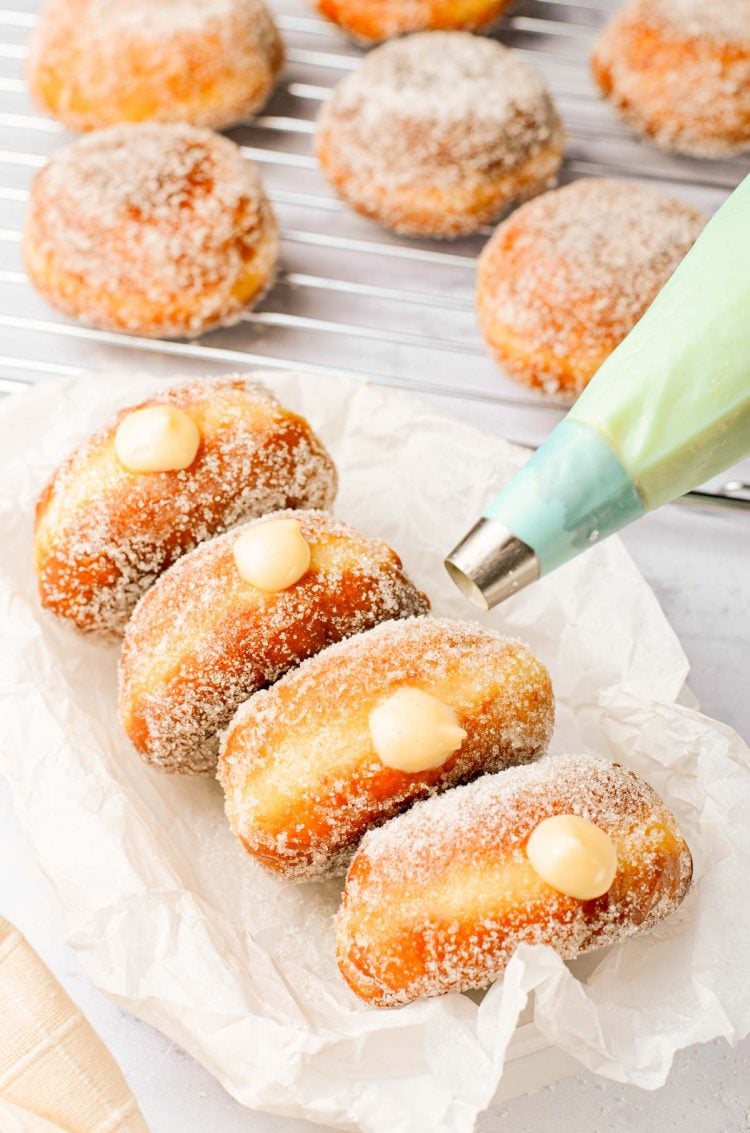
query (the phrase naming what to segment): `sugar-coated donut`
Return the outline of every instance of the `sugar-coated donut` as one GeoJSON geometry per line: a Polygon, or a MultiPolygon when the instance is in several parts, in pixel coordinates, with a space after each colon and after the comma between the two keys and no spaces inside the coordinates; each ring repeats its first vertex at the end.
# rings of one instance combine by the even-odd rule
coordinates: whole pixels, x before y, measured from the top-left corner
{"type": "MultiPolygon", "coordinates": [[[[628,769],[588,756],[550,756],[530,766],[510,769],[428,800],[365,837],[350,866],[336,927],[338,965],[349,986],[369,1005],[392,1007],[423,997],[486,986],[502,973],[520,943],[547,944],[566,960],[646,931],[677,908],[688,890],[692,872],[691,855],[674,818],[649,785],[628,769]],[[546,819],[566,814],[584,821],[612,851],[613,866],[595,898],[573,897],[545,880],[533,865],[529,839],[546,819]]],[[[575,846],[561,842],[550,860],[554,868],[576,866],[575,846]]]]}
{"type": "Polygon", "coordinates": [[[418,799],[468,781],[483,773],[534,760],[546,752],[554,717],[554,702],[548,672],[527,646],[481,626],[461,621],[419,618],[382,625],[323,651],[241,706],[223,738],[219,769],[230,825],[248,852],[274,872],[290,879],[309,879],[341,870],[366,830],[398,814],[418,799]],[[408,737],[409,770],[396,765],[373,737],[372,713],[396,693],[416,690],[453,711],[459,732],[424,768],[425,745],[430,743],[432,720],[420,715],[421,703],[407,709],[416,726],[408,737]]]}
{"type": "Polygon", "coordinates": [[[273,280],[278,253],[278,228],[255,166],[244,160],[238,145],[209,131],[185,124],[123,125],[92,134],[57,152],[33,181],[23,244],[27,272],[37,289],[58,309],[93,326],[149,336],[195,336],[213,327],[236,322],[248,306],[258,300],[273,280]]]}
{"type": "Polygon", "coordinates": [[[459,32],[428,32],[393,40],[369,53],[356,71],[342,79],[320,115],[316,149],[323,170],[341,197],[360,212],[401,234],[449,238],[468,233],[495,219],[509,204],[531,197],[553,183],[562,158],[562,127],[542,77],[516,54],[495,41],[459,32]]]}
{"type": "Polygon", "coordinates": [[[708,159],[741,152],[750,148],[750,5],[744,0],[631,0],[610,20],[596,42],[592,60],[594,75],[604,95],[609,98],[628,124],[662,148],[708,159]]]}
{"type": "Polygon", "coordinates": [[[469,30],[482,28],[491,23],[503,13],[513,0],[313,0],[319,12],[338,25],[354,38],[365,43],[378,42],[407,33],[431,30],[469,30]]]}
{"type": "Polygon", "coordinates": [[[221,128],[254,113],[265,103],[282,63],[283,51],[277,30],[262,0],[46,0],[30,48],[28,75],[32,93],[39,104],[73,130],[90,130],[126,122],[176,121],[221,128]]]}
{"type": "Polygon", "coordinates": [[[120,633],[138,600],[163,571],[197,544],[244,520],[283,508],[327,508],[334,502],[337,479],[333,462],[305,420],[281,406],[265,387],[238,375],[192,382],[157,393],[146,402],[123,410],[71,454],[50,478],[37,503],[34,547],[41,605],[72,621],[80,630],[111,634],[120,633]],[[146,406],[176,406],[197,425],[200,446],[188,467],[159,471],[132,471],[118,460],[116,442],[120,425],[146,406]]]}
{"type": "Polygon", "coordinates": [[[205,774],[215,768],[219,735],[243,701],[325,647],[384,621],[427,613],[429,602],[405,576],[398,556],[383,542],[360,534],[323,511],[284,511],[243,526],[198,546],[162,575],[136,608],[125,632],[120,668],[120,717],[126,732],[143,759],[166,770],[205,774]],[[270,594],[245,580],[235,559],[235,545],[249,529],[280,518],[293,518],[310,548],[310,567],[295,584],[270,594]]]}
{"type": "Polygon", "coordinates": [[[605,360],[640,319],[699,235],[706,218],[693,207],[657,191],[631,182],[602,179],[583,179],[529,201],[501,223],[479,258],[477,304],[480,327],[490,349],[508,373],[524,383],[550,393],[571,396],[579,394],[605,360]]]}

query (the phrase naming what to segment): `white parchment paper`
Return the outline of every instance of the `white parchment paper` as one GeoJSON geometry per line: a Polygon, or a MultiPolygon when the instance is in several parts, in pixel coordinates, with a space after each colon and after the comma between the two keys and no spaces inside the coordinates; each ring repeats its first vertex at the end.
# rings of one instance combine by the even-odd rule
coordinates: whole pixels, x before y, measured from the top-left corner
{"type": "MultiPolygon", "coordinates": [[[[237,845],[225,825],[220,790],[215,782],[168,777],[144,766],[120,734],[115,711],[115,648],[90,642],[38,610],[31,560],[33,504],[44,479],[69,449],[119,408],[149,394],[158,384],[153,377],[98,377],[36,388],[0,403],[0,769],[8,779],[19,815],[65,910],[71,943],[87,976],[121,1005],[159,1028],[203,1063],[237,1099],[252,1107],[368,1133],[468,1133],[498,1087],[520,1013],[535,991],[534,1023],[546,1038],[604,1076],[653,1088],[663,1082],[678,1048],[721,1035],[733,1041],[750,1032],[750,993],[747,915],[750,901],[750,751],[731,730],[676,702],[688,672],[685,658],[652,593],[615,538],[520,595],[483,620],[528,640],[552,672],[559,711],[552,751],[583,751],[617,759],[644,775],[675,809],[695,857],[695,885],[679,912],[649,935],[568,967],[545,947],[520,948],[503,979],[483,997],[451,995],[388,1012],[368,1010],[345,987],[334,964],[331,923],[341,887],[337,882],[288,887],[267,876],[237,845]]],[[[331,449],[342,474],[337,514],[394,546],[439,615],[475,616],[442,572],[441,558],[524,457],[517,449],[438,415],[412,397],[331,378],[263,375],[284,402],[309,418],[331,449]]]]}

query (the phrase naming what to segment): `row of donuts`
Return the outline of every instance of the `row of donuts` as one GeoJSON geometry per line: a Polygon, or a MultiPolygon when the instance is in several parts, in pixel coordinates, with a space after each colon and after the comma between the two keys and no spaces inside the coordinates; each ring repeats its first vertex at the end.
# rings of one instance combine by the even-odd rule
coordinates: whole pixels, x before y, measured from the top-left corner
{"type": "Polygon", "coordinates": [[[37,503],[35,557],[41,604],[85,632],[123,636],[119,670],[119,714],[125,731],[144,761],[169,772],[212,774],[217,767],[230,827],[250,855],[281,879],[310,880],[349,868],[337,924],[337,956],[342,975],[364,1003],[391,1007],[420,997],[485,985],[501,973],[519,942],[547,942],[567,958],[646,930],[678,906],[691,883],[691,855],[674,818],[646,783],[622,767],[588,756],[547,756],[555,717],[549,673],[527,646],[477,624],[429,617],[429,601],[410,581],[392,549],[336,520],[329,512],[338,486],[335,465],[308,423],[252,380],[235,375],[172,387],[120,412],[74,450],[50,478],[37,503]]]}
{"type": "MultiPolygon", "coordinates": [[[[240,320],[274,281],[279,249],[278,227],[256,169],[231,140],[194,126],[154,123],[99,131],[58,152],[34,180],[22,244],[27,272],[37,288],[57,309],[90,325],[145,336],[188,337],[240,320]]],[[[705,221],[699,211],[652,188],[611,180],[583,179],[524,204],[499,226],[479,260],[477,303],[480,326],[489,347],[508,374],[535,388],[568,396],[578,393],[645,311],[697,237],[705,221]]],[[[432,174],[433,202],[451,192],[466,193],[466,180],[450,178],[454,188],[440,188],[432,174]]],[[[416,200],[429,201],[425,179],[416,200]]]]}
{"type": "MultiPolygon", "coordinates": [[[[151,120],[177,121],[222,128],[258,112],[272,89],[285,55],[280,36],[262,0],[163,0],[158,4],[93,0],[47,0],[33,44],[29,69],[31,88],[39,104],[74,129],[99,128],[118,123],[151,120]]],[[[593,72],[601,90],[633,128],[662,147],[703,158],[740,152],[750,146],[750,14],[744,0],[629,0],[599,35],[592,58],[593,72]]],[[[482,30],[513,5],[510,0],[315,0],[317,10],[365,45],[408,33],[436,30],[482,30]]]]}

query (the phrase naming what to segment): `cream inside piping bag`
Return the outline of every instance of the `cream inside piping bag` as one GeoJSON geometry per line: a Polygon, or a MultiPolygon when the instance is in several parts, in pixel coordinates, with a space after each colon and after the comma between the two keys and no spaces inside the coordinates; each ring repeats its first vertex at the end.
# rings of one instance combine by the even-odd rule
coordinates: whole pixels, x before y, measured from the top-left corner
{"type": "Polygon", "coordinates": [[[750,453],[750,178],[746,179],[718,212],[639,323],[603,365],[563,421],[488,507],[482,518],[446,559],[447,569],[461,590],[480,607],[491,607],[634,520],[703,483],[750,453]]]}

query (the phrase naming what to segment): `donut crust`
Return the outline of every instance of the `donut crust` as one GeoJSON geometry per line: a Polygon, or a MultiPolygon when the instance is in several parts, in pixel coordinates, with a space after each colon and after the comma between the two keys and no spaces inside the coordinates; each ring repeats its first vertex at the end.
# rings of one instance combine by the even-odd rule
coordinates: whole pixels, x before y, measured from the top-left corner
{"type": "Polygon", "coordinates": [[[528,202],[500,224],[480,256],[477,285],[477,311],[480,328],[490,351],[508,374],[525,384],[549,394],[570,398],[577,396],[645,312],[703,229],[705,217],[692,207],[650,188],[614,179],[582,179],[528,202]]]}
{"type": "Polygon", "coordinates": [[[295,585],[276,593],[264,593],[241,579],[231,551],[235,540],[253,524],[246,524],[198,546],[167,571],[141,600],[125,630],[119,673],[119,712],[125,731],[144,760],[165,770],[196,774],[210,773],[215,769],[220,734],[244,700],[327,646],[384,621],[427,613],[430,604],[405,576],[399,558],[384,542],[362,535],[323,511],[273,512],[273,518],[296,518],[313,555],[310,569],[295,585]]]}
{"type": "Polygon", "coordinates": [[[279,247],[278,227],[255,166],[244,160],[238,145],[209,131],[184,125],[117,126],[88,136],[58,152],[33,180],[23,242],[24,262],[31,281],[50,304],[67,315],[95,327],[150,337],[195,337],[215,327],[233,325],[265,292],[274,280],[279,247]]]}
{"type": "Polygon", "coordinates": [[[283,61],[283,46],[273,21],[261,0],[233,0],[231,6],[206,3],[202,17],[182,25],[177,17],[169,21],[169,1],[158,0],[159,13],[148,0],[121,0],[119,8],[92,0],[47,0],[29,51],[28,80],[35,102],[74,131],[88,131],[126,122],[184,122],[221,129],[257,112],[267,100],[283,61]]]}
{"type": "Polygon", "coordinates": [[[563,135],[561,123],[543,80],[527,63],[495,41],[459,32],[429,32],[391,41],[372,51],[358,68],[339,83],[320,115],[315,149],[322,169],[338,194],[359,213],[402,235],[449,239],[468,234],[497,218],[510,204],[527,199],[553,184],[562,159],[563,135]]]}
{"type": "MultiPolygon", "coordinates": [[[[602,92],[631,127],[663,149],[701,158],[716,158],[744,152],[750,148],[750,12],[742,18],[747,22],[741,37],[723,36],[720,31],[701,33],[687,17],[694,14],[695,2],[686,6],[685,20],[678,23],[661,13],[659,4],[630,0],[605,27],[595,44],[591,69],[602,92]]],[[[712,5],[704,2],[696,19],[713,21],[712,5]]]]}
{"type": "Polygon", "coordinates": [[[333,461],[305,419],[284,408],[263,385],[239,376],[194,381],[162,391],[140,404],[120,411],[111,421],[73,451],[47,482],[36,505],[34,552],[41,605],[85,632],[120,635],[139,598],[168,567],[199,543],[244,520],[283,508],[330,508],[336,495],[337,475],[333,461]],[[131,473],[120,464],[115,453],[115,437],[120,421],[133,410],[156,404],[169,404],[187,411],[201,431],[201,445],[191,467],[179,472],[131,473]]]}
{"type": "Polygon", "coordinates": [[[646,931],[677,908],[688,890],[692,873],[691,855],[672,814],[648,785],[630,770],[587,756],[549,756],[538,763],[501,772],[422,803],[365,837],[351,864],[336,927],[338,965],[347,983],[364,1002],[375,1007],[396,1007],[420,998],[486,986],[501,975],[519,943],[548,944],[565,960],[646,931]],[[618,855],[617,873],[608,893],[585,902],[565,895],[544,882],[534,871],[524,851],[530,834],[544,818],[563,813],[575,813],[599,825],[614,841],[618,855]]]}
{"type": "Polygon", "coordinates": [[[535,760],[545,753],[554,721],[554,702],[549,674],[527,646],[474,623],[427,618],[387,623],[321,653],[242,705],[223,738],[219,767],[230,825],[247,851],[271,871],[289,880],[307,880],[342,871],[367,829],[379,825],[421,799],[491,771],[535,760]],[[437,768],[420,772],[403,772],[382,764],[373,748],[368,725],[369,713],[384,699],[403,686],[420,688],[452,707],[467,735],[459,749],[437,768]]]}
{"type": "Polygon", "coordinates": [[[509,6],[512,0],[315,0],[317,9],[322,15],[338,25],[354,39],[366,43],[378,43],[396,36],[424,30],[479,30],[493,23],[509,6]]]}

